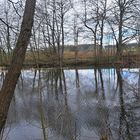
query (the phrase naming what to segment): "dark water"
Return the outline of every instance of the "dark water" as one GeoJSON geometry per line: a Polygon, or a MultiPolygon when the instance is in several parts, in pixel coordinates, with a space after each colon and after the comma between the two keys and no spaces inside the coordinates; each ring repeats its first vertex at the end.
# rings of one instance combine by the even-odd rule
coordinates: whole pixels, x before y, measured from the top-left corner
{"type": "MultiPolygon", "coordinates": [[[[139,69],[128,70],[126,69],[121,70],[111,69],[81,69],[74,70],[40,69],[42,70],[26,70],[22,71],[22,75],[19,80],[10,108],[6,125],[0,139],[5,140],[74,140],[140,140],[140,74],[139,69]]],[[[1,84],[5,73],[1,72],[0,82],[1,84]]]]}

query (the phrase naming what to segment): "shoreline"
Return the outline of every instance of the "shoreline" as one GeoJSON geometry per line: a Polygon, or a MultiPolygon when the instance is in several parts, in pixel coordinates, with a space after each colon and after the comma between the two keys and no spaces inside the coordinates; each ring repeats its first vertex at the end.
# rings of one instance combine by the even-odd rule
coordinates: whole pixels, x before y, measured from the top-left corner
{"type": "MultiPolygon", "coordinates": [[[[39,63],[35,64],[35,63],[30,64],[32,63],[28,64],[27,63],[25,64],[24,62],[23,67],[23,69],[38,68],[59,68],[57,69],[64,68],[70,69],[79,68],[140,68],[140,62],[132,63],[127,63],[126,61],[120,62],[95,62],[90,60],[82,61],[83,60],[75,62],[74,61],[68,62],[63,62],[61,66],[60,65],[58,62],[52,63],[48,62],[44,63],[39,63]]],[[[9,64],[2,64],[4,65],[0,65],[0,68],[3,69],[9,69],[7,68],[11,65],[9,64]]]]}

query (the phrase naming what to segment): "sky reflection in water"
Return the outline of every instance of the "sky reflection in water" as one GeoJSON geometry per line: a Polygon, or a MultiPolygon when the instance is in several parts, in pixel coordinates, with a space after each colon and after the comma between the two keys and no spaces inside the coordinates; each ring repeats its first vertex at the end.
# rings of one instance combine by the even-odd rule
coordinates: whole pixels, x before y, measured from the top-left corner
{"type": "MultiPolygon", "coordinates": [[[[129,70],[101,69],[78,69],[68,70],[46,69],[42,69],[40,70],[26,70],[22,71],[22,75],[20,78],[12,101],[3,135],[3,140],[6,138],[8,140],[47,140],[99,140],[102,138],[108,138],[108,140],[140,140],[140,97],[140,74],[138,69],[133,70],[129,70]]],[[[1,82],[2,84],[2,77],[1,82]]]]}

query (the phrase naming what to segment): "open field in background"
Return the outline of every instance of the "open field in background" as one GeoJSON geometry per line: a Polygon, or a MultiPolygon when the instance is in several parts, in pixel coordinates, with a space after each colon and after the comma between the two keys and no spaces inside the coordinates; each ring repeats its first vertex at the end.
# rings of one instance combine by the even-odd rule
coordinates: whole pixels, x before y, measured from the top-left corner
{"type": "MultiPolygon", "coordinates": [[[[95,53],[94,51],[78,51],[77,54],[73,51],[66,51],[65,50],[63,58],[64,56],[63,63],[62,61],[63,66],[88,66],[92,65],[97,66],[105,66],[114,67],[119,66],[124,67],[128,67],[133,65],[133,67],[136,66],[140,66],[140,52],[139,50],[135,50],[123,51],[122,56],[116,55],[116,50],[110,49],[111,50],[106,50],[101,53],[103,54],[101,54],[98,52],[95,53]]],[[[56,55],[48,53],[44,51],[32,52],[28,51],[26,54],[26,56],[24,64],[25,66],[34,67],[55,67],[60,65],[60,61],[59,63],[60,58],[59,55],[56,55]]],[[[11,57],[10,55],[2,54],[0,56],[0,65],[3,66],[8,66],[10,63],[11,57]]]]}
{"type": "MultiPolygon", "coordinates": [[[[138,49],[131,49],[123,50],[123,52],[121,56],[117,55],[119,54],[116,55],[116,49],[106,49],[108,50],[103,50],[102,54],[99,53],[99,51],[78,51],[76,56],[76,52],[74,51],[65,51],[63,57],[64,57],[63,62],[63,66],[84,66],[88,66],[92,65],[99,66],[111,66],[115,67],[117,65],[124,67],[127,66],[127,67],[130,65],[139,65],[140,67],[140,50],[138,49]]],[[[35,62],[41,65],[45,64],[47,66],[58,66],[59,64],[59,56],[55,55],[49,55],[49,53],[43,51],[38,53],[37,52],[31,53],[27,53],[26,56],[25,64],[29,65],[35,63],[35,62]]]]}

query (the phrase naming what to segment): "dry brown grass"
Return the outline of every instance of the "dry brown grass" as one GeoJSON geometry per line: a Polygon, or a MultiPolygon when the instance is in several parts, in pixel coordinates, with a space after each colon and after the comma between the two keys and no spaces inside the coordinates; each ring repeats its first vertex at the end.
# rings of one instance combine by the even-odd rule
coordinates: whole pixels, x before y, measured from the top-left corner
{"type": "MultiPolygon", "coordinates": [[[[90,58],[94,56],[94,53],[92,52],[78,52],[77,54],[77,58],[83,59],[86,58],[90,58]]],[[[68,52],[64,52],[64,58],[66,59],[71,58],[75,58],[76,56],[75,52],[74,51],[72,52],[73,51],[70,52],[66,51],[68,52]]]]}
{"type": "MultiPolygon", "coordinates": [[[[116,51],[111,50],[107,51],[103,51],[101,55],[99,52],[96,52],[96,55],[95,52],[91,51],[84,52],[80,51],[77,53],[77,57],[76,57],[76,53],[73,51],[65,51],[64,54],[64,60],[68,60],[70,59],[72,60],[76,58],[77,59],[82,60],[92,59],[99,58],[111,58],[116,56],[116,51]]],[[[41,52],[39,53],[35,52],[33,53],[30,52],[26,53],[26,55],[25,62],[28,63],[33,63],[35,61],[41,63],[47,62],[50,61],[50,62],[57,61],[59,60],[59,56],[55,54],[56,55],[50,54],[48,56],[48,54],[41,52]]],[[[131,57],[135,56],[135,57],[139,56],[139,52],[124,52],[123,55],[125,57],[131,57]]]]}
{"type": "MultiPolygon", "coordinates": [[[[64,52],[64,56],[63,63],[68,65],[71,64],[71,65],[77,63],[77,62],[83,64],[81,63],[94,64],[100,64],[104,65],[105,64],[109,64],[113,63],[116,64],[120,64],[124,63],[126,64],[130,62],[133,63],[140,63],[140,55],[139,51],[133,51],[123,52],[122,56],[120,58],[117,54],[116,56],[116,50],[104,50],[101,55],[99,52],[88,51],[86,52],[80,51],[77,53],[77,57],[76,58],[76,53],[73,51],[66,51],[64,52]]],[[[27,52],[24,64],[31,65],[42,64],[49,64],[56,65],[60,63],[59,55],[53,54],[52,54],[42,51],[38,52],[27,52]]],[[[2,58],[0,64],[2,66],[8,64],[9,64],[9,62],[2,58]]]]}

